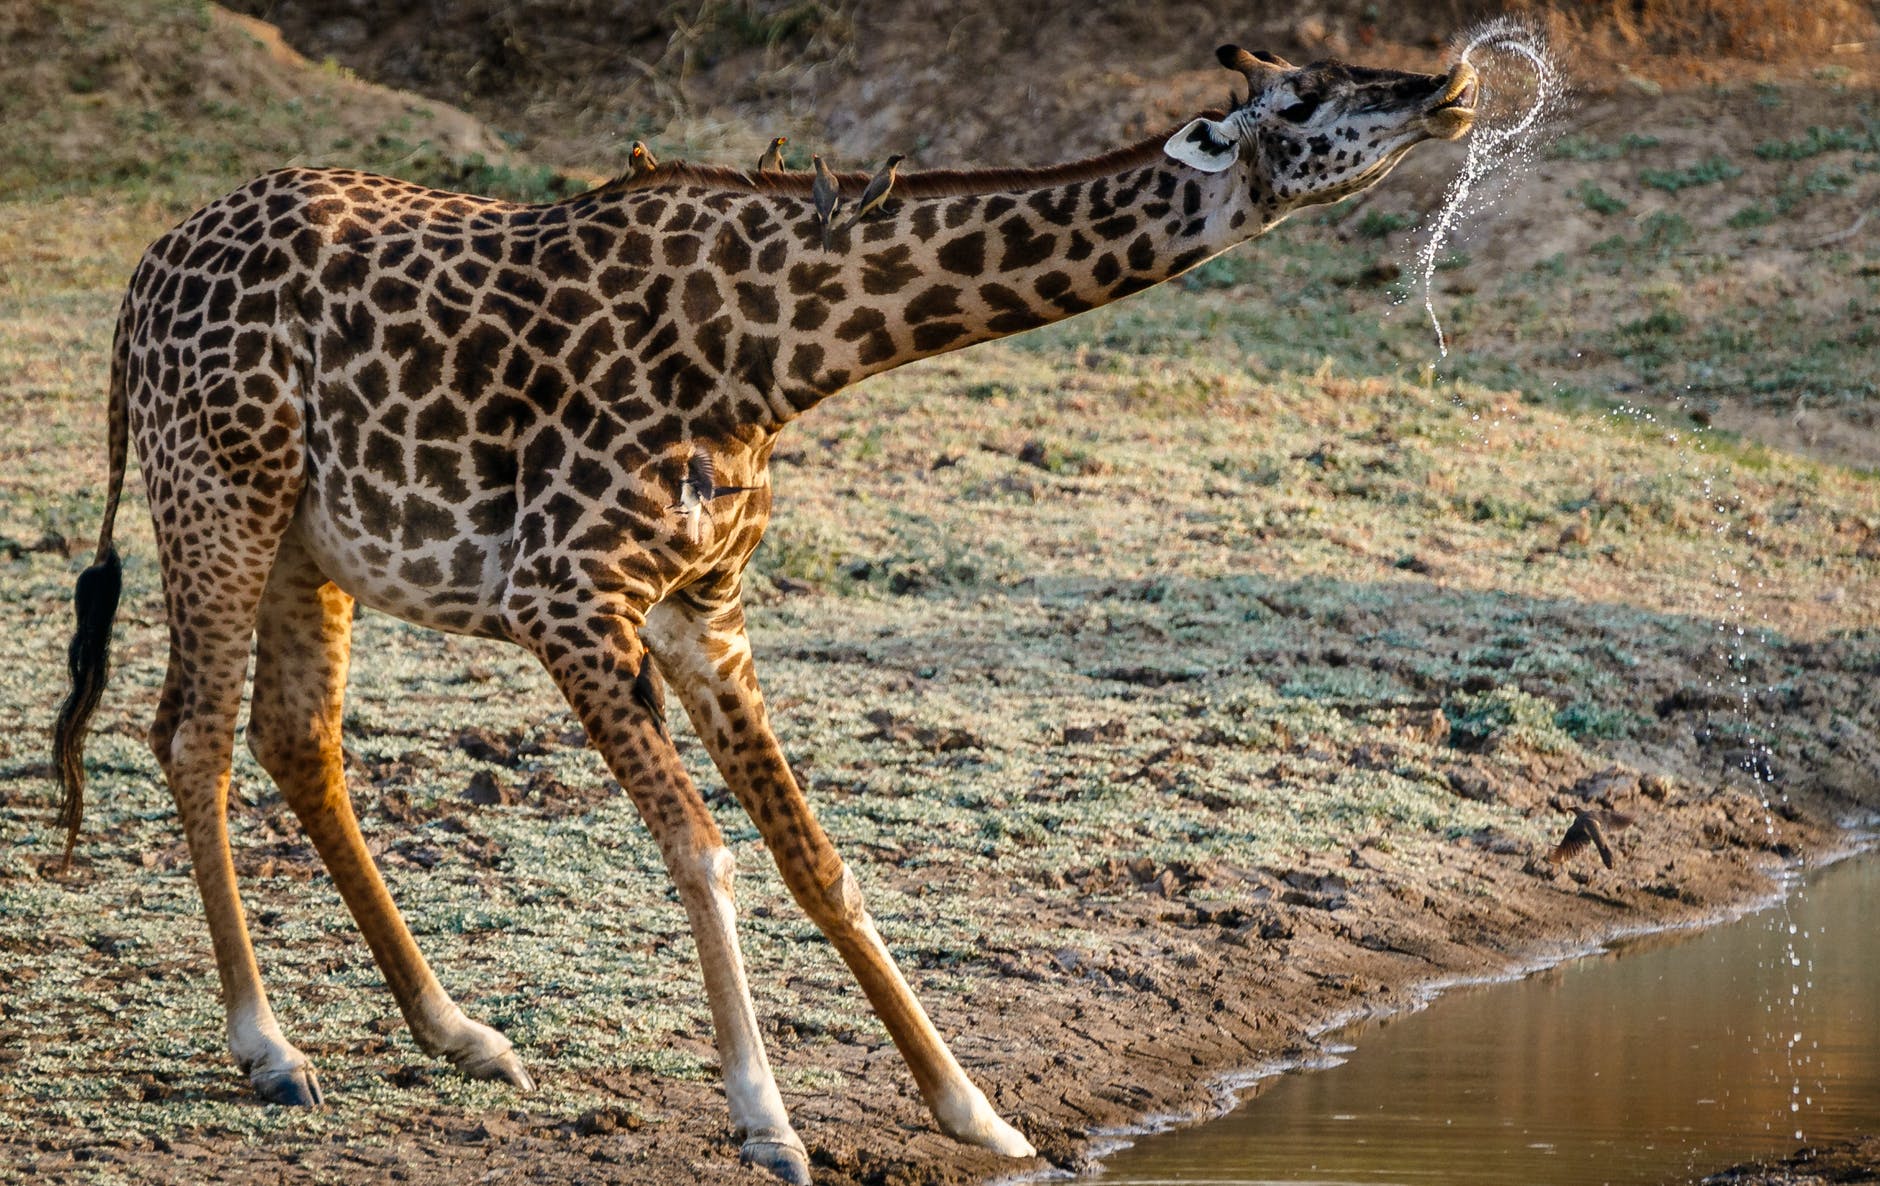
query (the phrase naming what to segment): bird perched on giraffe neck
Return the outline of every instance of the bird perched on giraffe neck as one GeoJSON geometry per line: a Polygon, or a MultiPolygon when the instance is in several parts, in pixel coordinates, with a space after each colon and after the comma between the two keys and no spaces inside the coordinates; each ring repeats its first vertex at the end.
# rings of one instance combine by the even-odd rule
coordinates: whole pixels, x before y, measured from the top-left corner
{"type": "Polygon", "coordinates": [[[657,170],[658,164],[643,141],[635,140],[631,146],[629,156],[629,170],[632,177],[637,178],[649,176],[657,170]]]}
{"type": "Polygon", "coordinates": [[[760,174],[783,171],[785,167],[782,150],[788,141],[786,137],[778,136],[773,138],[758,162],[757,170],[760,174]]]}
{"type": "Polygon", "coordinates": [[[867,215],[882,205],[888,197],[895,181],[898,164],[906,158],[901,153],[889,156],[881,169],[869,181],[854,212],[847,223],[847,227],[853,227],[867,215]]]}
{"type": "Polygon", "coordinates": [[[839,184],[820,155],[812,155],[812,164],[815,174],[812,190],[812,199],[820,225],[824,251],[828,250],[831,225],[840,203],[839,184]]]}

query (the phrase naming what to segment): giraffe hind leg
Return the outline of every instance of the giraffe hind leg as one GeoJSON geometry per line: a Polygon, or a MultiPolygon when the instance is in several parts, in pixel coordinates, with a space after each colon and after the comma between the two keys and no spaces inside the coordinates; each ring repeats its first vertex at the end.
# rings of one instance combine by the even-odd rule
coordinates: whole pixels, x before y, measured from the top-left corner
{"type": "Polygon", "coordinates": [[[260,609],[248,745],[303,825],[362,932],[419,1046],[431,1055],[444,1057],[469,1077],[504,1080],[526,1091],[535,1086],[508,1041],[500,1032],[466,1017],[437,980],[397,909],[362,836],[346,784],[341,739],[344,692],[350,654],[352,598],[327,581],[290,534],[270,578],[260,609]]]}
{"type": "Polygon", "coordinates": [[[212,517],[188,529],[163,530],[164,517],[158,515],[172,642],[168,673],[149,739],[176,802],[211,936],[225,1013],[228,1047],[260,1099],[277,1104],[314,1106],[324,1102],[317,1075],[308,1057],[285,1038],[275,1018],[263,986],[236,885],[227,818],[234,727],[241,700],[257,607],[279,529],[273,539],[231,538],[212,517]]]}

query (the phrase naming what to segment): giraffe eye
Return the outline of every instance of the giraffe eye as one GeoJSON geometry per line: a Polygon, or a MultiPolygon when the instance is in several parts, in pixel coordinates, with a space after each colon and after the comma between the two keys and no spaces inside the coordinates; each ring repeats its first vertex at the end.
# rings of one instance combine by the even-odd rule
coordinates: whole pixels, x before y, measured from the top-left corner
{"type": "Polygon", "coordinates": [[[1320,105],[1320,101],[1316,99],[1303,99],[1279,111],[1281,118],[1294,123],[1302,123],[1311,118],[1320,105]]]}

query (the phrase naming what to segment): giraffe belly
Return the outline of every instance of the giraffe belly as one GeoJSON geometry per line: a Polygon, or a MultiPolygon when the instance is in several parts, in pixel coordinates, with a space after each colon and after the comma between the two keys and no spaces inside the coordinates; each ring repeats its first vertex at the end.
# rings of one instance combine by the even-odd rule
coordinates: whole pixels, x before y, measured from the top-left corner
{"type": "Polygon", "coordinates": [[[467,529],[459,534],[415,540],[395,525],[391,531],[374,533],[323,505],[320,496],[309,488],[298,509],[293,531],[327,577],[360,603],[412,623],[444,631],[483,637],[507,637],[501,614],[501,601],[513,545],[507,538],[482,538],[467,529]]]}

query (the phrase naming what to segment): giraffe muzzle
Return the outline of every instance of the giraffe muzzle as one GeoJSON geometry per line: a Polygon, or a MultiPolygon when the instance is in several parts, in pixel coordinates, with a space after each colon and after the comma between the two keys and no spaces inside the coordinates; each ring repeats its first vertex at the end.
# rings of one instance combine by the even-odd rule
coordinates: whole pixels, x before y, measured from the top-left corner
{"type": "Polygon", "coordinates": [[[1443,139],[1457,139],[1471,129],[1474,123],[1480,90],[1478,77],[1473,67],[1466,63],[1458,63],[1447,76],[1434,104],[1424,112],[1425,124],[1432,136],[1443,139]]]}

